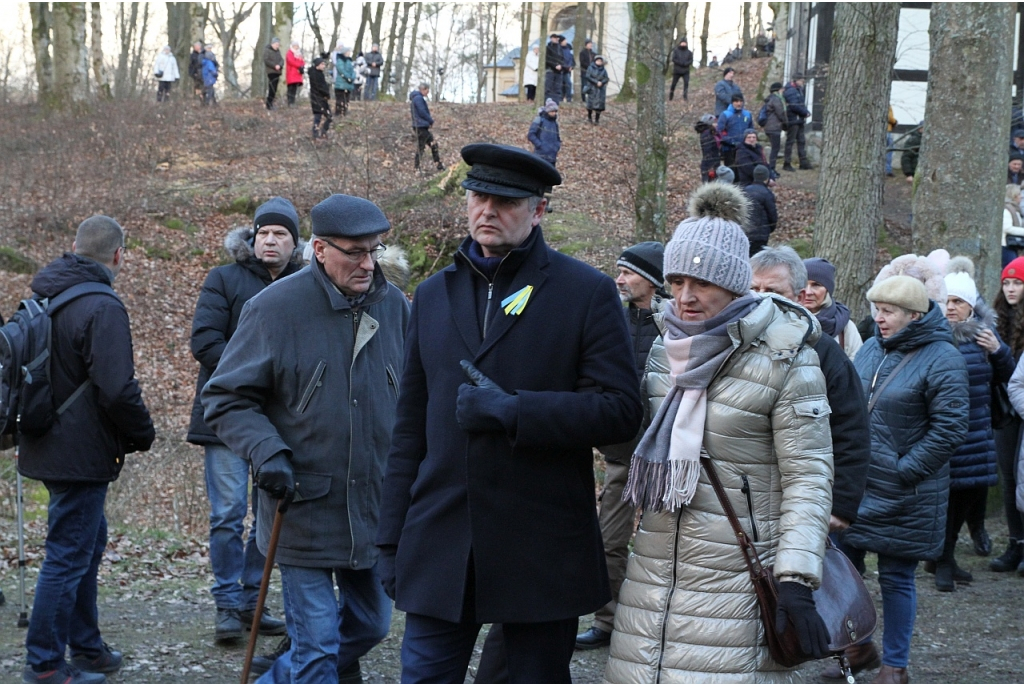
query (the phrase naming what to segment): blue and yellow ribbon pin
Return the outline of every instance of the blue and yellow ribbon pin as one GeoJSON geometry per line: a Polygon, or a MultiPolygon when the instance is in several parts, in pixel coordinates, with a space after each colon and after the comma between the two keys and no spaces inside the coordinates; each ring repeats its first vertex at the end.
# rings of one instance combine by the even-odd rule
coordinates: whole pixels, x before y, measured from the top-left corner
{"type": "Polygon", "coordinates": [[[504,299],[501,303],[506,315],[519,315],[523,310],[527,304],[534,289],[530,284],[520,290],[504,299]]]}

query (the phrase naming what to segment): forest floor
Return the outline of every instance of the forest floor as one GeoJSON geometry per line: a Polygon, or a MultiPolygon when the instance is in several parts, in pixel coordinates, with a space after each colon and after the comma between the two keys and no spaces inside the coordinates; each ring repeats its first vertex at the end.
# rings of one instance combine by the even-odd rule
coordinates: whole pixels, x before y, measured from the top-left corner
{"type": "MultiPolygon", "coordinates": [[[[94,212],[111,214],[127,228],[129,252],[116,286],[132,319],[137,375],[157,427],[158,438],[150,453],[132,456],[107,498],[112,537],[101,572],[100,613],[106,639],[127,656],[116,682],[230,682],[237,679],[245,647],[214,648],[202,452],[184,441],[198,367],[188,351],[193,306],[207,270],[226,261],[221,244],[230,227],[250,223],[253,209],[272,195],[288,196],[297,206],[307,236],[309,209],[333,191],[361,195],[382,205],[394,227],[388,241],[405,246],[417,281],[447,265],[466,228],[458,149],[469,142],[490,141],[523,146],[535,107],[513,103],[485,105],[431,103],[446,172],[413,170],[415,144],[404,94],[399,102],[353,103],[349,117],[338,117],[327,143],[311,141],[309,104],[267,112],[258,101],[227,101],[212,109],[179,99],[163,106],[143,101],[100,103],[45,117],[30,105],[0,108],[5,127],[0,140],[0,207],[6,218],[0,225],[0,313],[9,314],[29,292],[32,273],[70,247],[77,223],[94,212]]],[[[588,126],[582,104],[564,104],[560,117],[563,146],[558,165],[566,180],[553,194],[555,211],[544,220],[545,237],[555,247],[612,274],[618,252],[635,241],[632,233],[634,105],[611,103],[599,126],[588,126]]],[[[1024,580],[983,571],[985,561],[965,552],[962,559],[978,581],[954,595],[940,595],[923,575],[912,669],[917,682],[1003,682],[1021,679],[1017,654],[1024,632],[1024,580]]],[[[687,198],[699,183],[699,146],[692,124],[712,106],[717,69],[694,74],[689,100],[669,102],[670,166],[666,199],[671,230],[686,214],[687,198]]],[[[0,610],[0,682],[18,682],[24,660],[24,630],[16,626],[19,610],[13,459],[0,452],[0,586],[8,600],[0,610]]],[[[790,243],[809,256],[818,172],[785,173],[776,189],[781,219],[772,243],[790,243]]],[[[887,237],[880,242],[879,263],[909,248],[909,188],[899,177],[886,182],[887,237]]],[[[26,480],[27,591],[30,602],[45,540],[45,488],[26,480]]],[[[396,611],[391,636],[363,660],[367,681],[395,683],[403,617],[396,611]]],[[[600,681],[608,650],[578,653],[573,665],[576,682],[600,681]]],[[[739,64],[737,81],[747,93],[756,93],[764,63],[739,64]]],[[[276,573],[269,605],[281,612],[276,573]]],[[[993,514],[990,527],[997,541],[1005,534],[993,514]]],[[[812,683],[816,669],[809,667],[800,672],[812,683]]],[[[261,649],[273,647],[274,638],[263,638],[261,649]]]]}

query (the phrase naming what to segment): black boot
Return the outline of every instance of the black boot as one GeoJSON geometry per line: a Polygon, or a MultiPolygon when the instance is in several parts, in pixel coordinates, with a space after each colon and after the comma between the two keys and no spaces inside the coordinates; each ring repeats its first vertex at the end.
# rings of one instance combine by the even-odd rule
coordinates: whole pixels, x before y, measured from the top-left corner
{"type": "Polygon", "coordinates": [[[952,563],[946,562],[938,562],[936,566],[935,579],[935,585],[938,591],[943,592],[954,592],[956,589],[953,577],[953,567],[952,563]]]}
{"type": "Polygon", "coordinates": [[[243,625],[240,618],[238,609],[226,609],[218,608],[216,613],[215,632],[215,642],[219,643],[232,642],[241,638],[243,633],[243,625]]]}
{"type": "Polygon", "coordinates": [[[992,551],[992,543],[989,535],[983,525],[976,529],[971,530],[970,534],[972,539],[974,551],[979,556],[988,557],[992,551]]]}
{"type": "Polygon", "coordinates": [[[1017,570],[1024,559],[1024,541],[1010,538],[1006,551],[1001,556],[994,559],[990,562],[990,570],[997,572],[1009,572],[1017,570]]]}

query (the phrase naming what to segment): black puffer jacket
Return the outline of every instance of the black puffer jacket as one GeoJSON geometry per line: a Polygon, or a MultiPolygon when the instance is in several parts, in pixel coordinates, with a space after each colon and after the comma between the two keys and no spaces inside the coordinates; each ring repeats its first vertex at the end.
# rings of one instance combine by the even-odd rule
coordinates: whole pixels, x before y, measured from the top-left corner
{"type": "Polygon", "coordinates": [[[748,186],[754,182],[753,171],[758,164],[767,166],[762,146],[760,144],[750,145],[746,143],[742,143],[736,150],[735,160],[733,165],[733,169],[735,173],[735,183],[740,186],[748,186]]]}
{"type": "Polygon", "coordinates": [[[914,350],[920,350],[881,393],[869,417],[872,454],[866,489],[855,523],[846,531],[845,542],[852,547],[900,558],[922,560],[936,559],[943,551],[948,499],[950,458],[963,443],[969,429],[969,380],[963,356],[954,344],[952,335],[940,308],[932,301],[929,312],[886,340],[877,333],[857,352],[854,362],[869,402],[873,385],[877,390],[905,355],[914,350]]]}
{"type": "Polygon", "coordinates": [[[773,192],[762,183],[752,183],[741,189],[750,201],[750,210],[747,222],[744,227],[748,238],[752,241],[767,242],[775,229],[778,221],[777,206],[773,192]]]}
{"type": "MultiPolygon", "coordinates": [[[[200,364],[187,441],[197,445],[223,445],[204,420],[200,394],[218,364],[228,342],[235,332],[243,305],[250,299],[269,285],[274,280],[266,268],[254,255],[252,240],[254,232],[251,227],[243,226],[230,231],[223,243],[229,256],[235,259],[235,263],[214,268],[207,276],[198,299],[194,316],[190,343],[191,353],[200,364]]],[[[279,277],[284,277],[302,269],[302,241],[293,253],[292,260],[279,277]]]]}
{"type": "MultiPolygon", "coordinates": [[[[126,309],[117,297],[98,293],[85,295],[69,303],[52,317],[51,384],[55,404],[60,407],[86,379],[92,383],[59,417],[51,430],[39,437],[21,436],[18,468],[22,475],[38,480],[86,483],[104,483],[116,480],[123,465],[125,453],[149,450],[155,437],[155,431],[135,376],[130,325],[126,309]]],[[[66,252],[62,257],[43,268],[32,280],[32,291],[50,299],[77,283],[94,282],[110,284],[112,280],[108,269],[96,261],[66,252]]]]}
{"type": "Polygon", "coordinates": [[[1002,343],[998,351],[990,354],[975,342],[976,336],[988,327],[998,338],[995,328],[995,313],[980,299],[974,309],[975,316],[967,321],[951,323],[954,340],[964,358],[967,368],[970,386],[970,426],[964,443],[951,458],[950,466],[951,490],[994,486],[997,482],[997,464],[991,414],[991,383],[1008,383],[1016,366],[1009,345],[1002,343]]]}

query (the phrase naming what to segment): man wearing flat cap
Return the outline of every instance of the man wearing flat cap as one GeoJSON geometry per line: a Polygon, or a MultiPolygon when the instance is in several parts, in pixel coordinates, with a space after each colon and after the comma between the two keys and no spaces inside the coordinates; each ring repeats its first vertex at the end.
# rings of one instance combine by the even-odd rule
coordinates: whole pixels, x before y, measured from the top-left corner
{"type": "Polygon", "coordinates": [[[280,568],[286,621],[291,647],[258,682],[334,682],[389,632],[391,604],[381,588],[375,543],[385,461],[395,414],[404,355],[404,333],[409,317],[407,299],[386,281],[377,260],[385,248],[380,239],[391,226],[379,208],[365,199],[335,194],[311,209],[313,259],[308,267],[267,287],[245,305],[237,328],[202,396],[206,422],[232,451],[250,461],[260,493],[256,542],[265,555],[275,510],[285,510],[276,558],[280,568]]]}
{"type": "Polygon", "coordinates": [[[610,599],[594,493],[592,445],[622,443],[637,434],[642,411],[625,322],[613,280],[592,268],[547,247],[539,224],[545,212],[544,193],[562,181],[555,167],[518,147],[474,143],[461,151],[470,168],[466,180],[469,233],[449,267],[425,281],[416,292],[407,338],[405,370],[385,482],[378,541],[382,582],[407,619],[402,649],[402,682],[462,683],[482,623],[503,623],[510,682],[570,682],[570,664],[579,617],[597,609],[610,599]]]}

